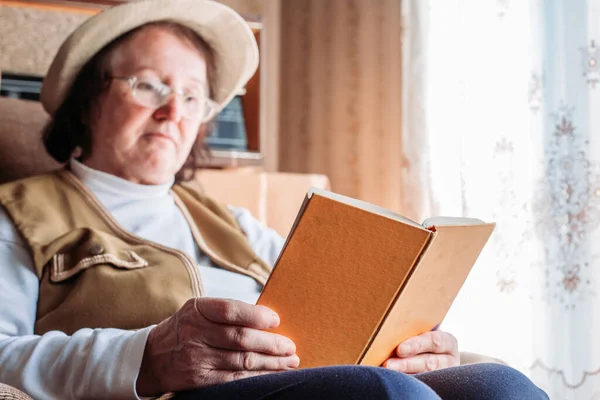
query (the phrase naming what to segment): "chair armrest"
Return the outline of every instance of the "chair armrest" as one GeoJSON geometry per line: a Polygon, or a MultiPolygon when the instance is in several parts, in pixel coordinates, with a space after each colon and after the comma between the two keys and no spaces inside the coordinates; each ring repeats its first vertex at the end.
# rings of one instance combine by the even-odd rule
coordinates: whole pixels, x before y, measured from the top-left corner
{"type": "Polygon", "coordinates": [[[460,364],[465,365],[479,363],[494,363],[498,364],[509,365],[507,363],[499,359],[475,353],[467,352],[460,352],[460,364]]]}
{"type": "Polygon", "coordinates": [[[5,384],[0,383],[0,400],[32,400],[32,398],[24,393],[12,387],[5,384]]]}

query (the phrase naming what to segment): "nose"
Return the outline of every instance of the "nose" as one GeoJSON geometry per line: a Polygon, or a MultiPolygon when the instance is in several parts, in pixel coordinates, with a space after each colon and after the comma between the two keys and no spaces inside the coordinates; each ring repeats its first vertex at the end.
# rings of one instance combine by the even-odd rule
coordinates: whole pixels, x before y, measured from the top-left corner
{"type": "Polygon", "coordinates": [[[171,121],[177,123],[184,117],[184,108],[182,100],[179,95],[172,95],[167,103],[160,107],[156,109],[153,115],[156,120],[161,121],[171,121]]]}

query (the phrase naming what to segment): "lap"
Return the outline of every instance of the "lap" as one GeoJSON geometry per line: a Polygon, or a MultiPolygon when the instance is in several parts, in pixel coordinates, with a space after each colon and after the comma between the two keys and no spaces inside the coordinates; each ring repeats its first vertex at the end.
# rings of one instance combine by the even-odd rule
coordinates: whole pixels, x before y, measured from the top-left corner
{"type": "Polygon", "coordinates": [[[429,400],[450,399],[505,400],[516,399],[545,400],[549,398],[526,377],[514,369],[498,364],[474,364],[430,372],[411,376],[381,368],[354,366],[341,366],[317,368],[278,373],[245,379],[179,394],[175,397],[180,400],[212,400],[241,398],[250,400],[295,399],[327,400],[348,399],[418,399],[429,400]]]}
{"type": "Polygon", "coordinates": [[[443,399],[480,400],[510,400],[515,399],[548,400],[548,396],[521,372],[501,364],[482,363],[461,366],[415,375],[415,377],[429,386],[443,399]]]}
{"type": "Polygon", "coordinates": [[[272,374],[245,379],[179,394],[175,399],[182,400],[202,400],[239,399],[258,400],[285,399],[289,400],[304,399],[316,400],[361,399],[410,399],[439,400],[438,396],[426,385],[413,377],[381,368],[354,366],[336,366],[298,370],[272,374]]]}

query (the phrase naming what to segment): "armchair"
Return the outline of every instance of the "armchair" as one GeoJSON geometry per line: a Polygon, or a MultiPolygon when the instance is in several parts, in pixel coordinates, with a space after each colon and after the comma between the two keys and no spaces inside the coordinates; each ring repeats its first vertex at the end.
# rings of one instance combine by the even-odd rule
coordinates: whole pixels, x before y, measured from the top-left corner
{"type": "Polygon", "coordinates": [[[31,397],[16,389],[10,386],[0,383],[0,400],[32,400],[31,397]]]}

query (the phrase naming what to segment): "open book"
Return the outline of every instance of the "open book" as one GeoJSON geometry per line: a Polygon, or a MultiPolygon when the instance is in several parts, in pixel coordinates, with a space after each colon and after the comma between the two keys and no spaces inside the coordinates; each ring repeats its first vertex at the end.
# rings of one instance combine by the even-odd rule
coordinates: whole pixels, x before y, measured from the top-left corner
{"type": "Polygon", "coordinates": [[[257,303],[273,309],[281,318],[281,325],[273,331],[287,336],[296,343],[301,368],[344,364],[379,365],[392,355],[397,345],[408,338],[436,328],[442,321],[496,225],[469,218],[435,217],[419,224],[389,210],[331,192],[313,188],[308,192],[272,273],[257,303]]]}

